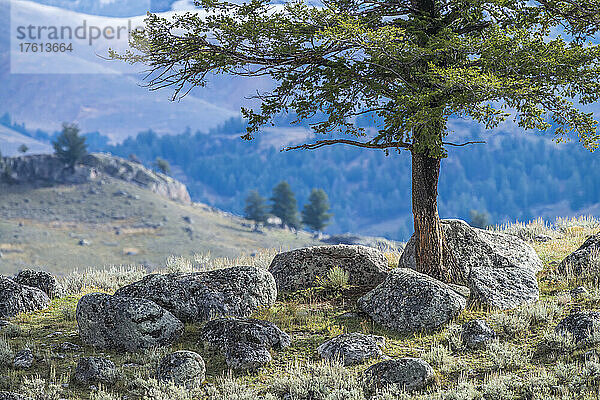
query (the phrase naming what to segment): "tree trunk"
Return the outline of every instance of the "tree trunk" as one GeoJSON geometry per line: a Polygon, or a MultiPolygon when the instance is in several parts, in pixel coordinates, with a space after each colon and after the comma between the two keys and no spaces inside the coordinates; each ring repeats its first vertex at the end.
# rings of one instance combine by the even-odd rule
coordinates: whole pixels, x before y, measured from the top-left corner
{"type": "Polygon", "coordinates": [[[437,206],[438,187],[441,159],[413,152],[412,157],[412,197],[415,237],[415,250],[416,270],[445,282],[460,283],[464,280],[450,250],[446,245],[437,206]]]}

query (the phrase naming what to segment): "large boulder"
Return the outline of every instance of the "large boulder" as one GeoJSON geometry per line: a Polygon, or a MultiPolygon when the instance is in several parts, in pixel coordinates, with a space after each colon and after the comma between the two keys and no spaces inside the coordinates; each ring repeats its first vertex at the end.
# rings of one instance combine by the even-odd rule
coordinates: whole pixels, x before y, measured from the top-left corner
{"type": "Polygon", "coordinates": [[[263,307],[267,308],[273,305],[277,296],[277,290],[273,276],[265,269],[249,266],[239,266],[224,269],[202,272],[188,273],[154,274],[146,276],[141,280],[126,286],[116,291],[115,295],[121,297],[135,297],[148,299],[153,301],[169,311],[184,322],[200,322],[223,316],[248,317],[258,309],[263,307]]]}
{"type": "Polygon", "coordinates": [[[255,369],[271,362],[270,348],[283,349],[291,344],[291,338],[274,324],[268,321],[252,319],[234,319],[222,318],[209,321],[203,327],[200,335],[203,341],[207,342],[210,346],[218,349],[224,353],[226,362],[229,367],[235,369],[255,369]]]}
{"type": "MultiPolygon", "coordinates": [[[[471,301],[495,308],[506,309],[512,308],[528,303],[535,302],[539,297],[539,289],[535,274],[543,269],[543,264],[534,249],[524,241],[514,236],[471,227],[466,222],[459,220],[442,220],[442,226],[447,243],[451,250],[471,291],[471,301]]],[[[399,261],[399,267],[415,269],[415,238],[413,234],[399,261]]]]}
{"type": "Polygon", "coordinates": [[[385,338],[381,336],[368,335],[355,332],[340,335],[320,345],[316,350],[324,360],[333,361],[340,361],[346,366],[358,364],[372,358],[378,358],[383,355],[382,348],[385,344],[385,338]]]}
{"type": "Polygon", "coordinates": [[[600,232],[598,234],[591,236],[575,251],[566,257],[559,265],[559,271],[565,272],[567,271],[578,274],[593,266],[594,258],[598,264],[597,268],[600,268],[600,232]]]}
{"type": "Polygon", "coordinates": [[[204,359],[198,354],[191,351],[177,351],[167,355],[160,361],[156,374],[158,381],[170,381],[179,386],[191,389],[201,386],[205,378],[206,369],[204,359]]]}
{"type": "Polygon", "coordinates": [[[342,267],[349,275],[349,284],[374,287],[385,279],[388,269],[388,260],[382,252],[376,249],[364,246],[352,245],[334,245],[330,246],[319,246],[297,249],[276,255],[269,268],[277,283],[278,291],[291,291],[316,286],[316,277],[324,277],[334,267],[342,267]]]}
{"type": "Polygon", "coordinates": [[[447,285],[433,278],[411,269],[403,268],[397,268],[390,273],[384,282],[358,300],[358,306],[376,322],[390,329],[404,333],[419,331],[427,331],[439,329],[459,314],[466,307],[466,300],[447,285]]]}
{"type": "Polygon", "coordinates": [[[80,299],[77,306],[76,315],[80,336],[84,343],[101,348],[109,348],[130,351],[171,344],[181,336],[184,328],[183,323],[176,318],[169,312],[150,300],[140,298],[113,296],[101,293],[93,293],[84,296],[80,299]]]}
{"type": "Polygon", "coordinates": [[[19,284],[6,277],[0,276],[0,318],[12,317],[20,313],[34,311],[44,309],[48,307],[50,300],[46,293],[39,289],[19,284]]]}
{"type": "Polygon", "coordinates": [[[105,358],[97,357],[83,357],[78,361],[75,372],[73,377],[76,382],[83,385],[87,385],[101,383],[107,385],[111,385],[115,383],[118,377],[118,373],[115,364],[111,361],[105,358]]]}
{"type": "Polygon", "coordinates": [[[600,333],[600,312],[594,311],[580,311],[576,312],[573,312],[558,323],[555,329],[556,332],[562,334],[570,334],[575,342],[579,342],[587,340],[590,337],[600,333]]]}
{"type": "Polygon", "coordinates": [[[374,391],[390,385],[395,385],[409,392],[423,389],[434,379],[434,370],[427,362],[421,359],[408,357],[399,359],[385,361],[375,364],[367,369],[364,374],[365,386],[370,390],[374,391]]]}
{"type": "Polygon", "coordinates": [[[50,299],[59,297],[63,295],[64,291],[62,286],[54,276],[44,271],[29,270],[21,270],[13,279],[17,283],[31,287],[38,288],[48,295],[50,299]]]}

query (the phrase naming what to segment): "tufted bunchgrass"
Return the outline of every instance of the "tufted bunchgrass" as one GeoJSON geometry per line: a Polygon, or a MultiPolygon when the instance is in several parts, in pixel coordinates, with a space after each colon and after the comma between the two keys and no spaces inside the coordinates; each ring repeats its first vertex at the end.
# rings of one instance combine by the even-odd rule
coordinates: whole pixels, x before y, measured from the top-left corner
{"type": "Polygon", "coordinates": [[[329,290],[334,291],[340,291],[348,287],[349,279],[350,277],[349,273],[339,266],[335,266],[330,269],[324,277],[316,277],[316,283],[317,285],[329,290]]]}

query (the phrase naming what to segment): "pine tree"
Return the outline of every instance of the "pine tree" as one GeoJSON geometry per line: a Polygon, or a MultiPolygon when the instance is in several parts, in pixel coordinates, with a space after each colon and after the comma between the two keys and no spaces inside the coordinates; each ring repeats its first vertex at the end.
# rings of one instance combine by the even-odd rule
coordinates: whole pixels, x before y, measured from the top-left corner
{"type": "Polygon", "coordinates": [[[265,223],[267,220],[267,213],[266,211],[267,207],[266,203],[266,199],[259,194],[256,190],[251,190],[246,198],[245,203],[244,214],[245,212],[245,218],[254,221],[256,224],[261,223],[265,223]]]}
{"type": "Polygon", "coordinates": [[[79,135],[79,127],[75,124],[64,123],[62,132],[53,143],[54,150],[59,159],[65,163],[70,169],[73,169],[76,163],[87,154],[87,146],[85,142],[85,137],[79,135]]]}
{"type": "Polygon", "coordinates": [[[168,161],[159,157],[157,157],[155,161],[155,168],[160,172],[166,175],[170,175],[171,171],[170,165],[168,161]]]}
{"type": "Polygon", "coordinates": [[[309,199],[309,203],[304,206],[302,213],[302,223],[317,232],[321,232],[327,225],[332,215],[328,213],[330,208],[328,196],[323,189],[312,189],[309,199]]]}
{"type": "Polygon", "coordinates": [[[28,146],[25,144],[21,144],[23,145],[19,146],[18,151],[24,154],[29,150],[28,146]]]}
{"type": "Polygon", "coordinates": [[[289,227],[297,229],[300,227],[300,222],[298,217],[297,202],[289,184],[285,181],[282,181],[273,188],[272,196],[270,200],[272,201],[272,214],[280,218],[282,222],[282,225],[286,225],[289,227]]]}

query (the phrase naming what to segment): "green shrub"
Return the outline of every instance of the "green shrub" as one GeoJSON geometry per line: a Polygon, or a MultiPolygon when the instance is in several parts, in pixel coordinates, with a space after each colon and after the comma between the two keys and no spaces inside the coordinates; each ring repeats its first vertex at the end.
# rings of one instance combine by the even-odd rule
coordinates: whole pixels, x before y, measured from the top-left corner
{"type": "Polygon", "coordinates": [[[10,345],[4,336],[0,336],[0,367],[8,367],[12,365],[13,359],[14,354],[10,345]]]}
{"type": "Polygon", "coordinates": [[[486,351],[488,357],[492,363],[494,370],[513,370],[523,368],[530,361],[530,357],[526,350],[512,343],[508,343],[492,342],[488,347],[486,351]]]}
{"type": "Polygon", "coordinates": [[[349,273],[342,268],[337,266],[330,269],[325,277],[317,277],[316,281],[317,285],[327,289],[335,291],[339,291],[344,289],[348,287],[349,277],[349,273]]]}

